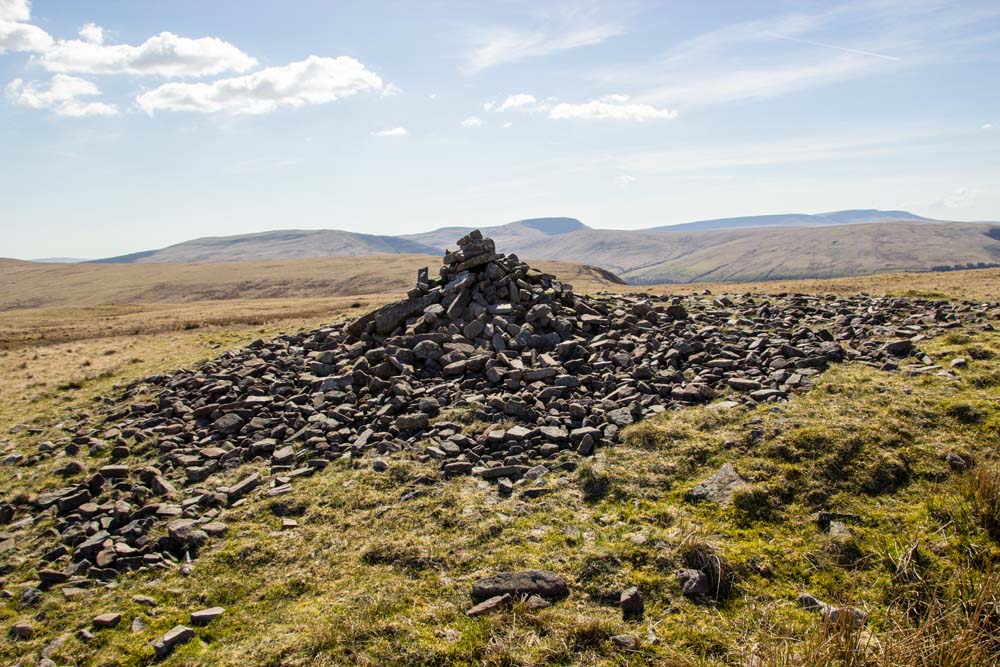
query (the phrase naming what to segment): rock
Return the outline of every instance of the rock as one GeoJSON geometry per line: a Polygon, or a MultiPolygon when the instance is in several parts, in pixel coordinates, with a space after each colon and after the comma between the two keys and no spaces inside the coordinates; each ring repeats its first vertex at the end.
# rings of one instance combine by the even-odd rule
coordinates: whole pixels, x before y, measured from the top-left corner
{"type": "Polygon", "coordinates": [[[184,644],[195,638],[196,634],[194,630],[185,626],[177,625],[169,631],[153,644],[155,655],[157,659],[163,659],[170,655],[176,647],[184,644]]]}
{"type": "Polygon", "coordinates": [[[548,601],[536,594],[531,594],[524,603],[526,607],[531,610],[540,610],[552,606],[552,603],[548,601]]]}
{"type": "Polygon", "coordinates": [[[245,422],[238,414],[232,413],[222,416],[214,422],[214,428],[219,432],[226,435],[230,435],[239,431],[243,426],[245,422]]]}
{"type": "Polygon", "coordinates": [[[116,627],[120,622],[123,615],[119,613],[104,613],[95,617],[92,621],[93,628],[111,628],[116,627]]]}
{"type": "Polygon", "coordinates": [[[482,579],[474,583],[471,595],[474,600],[479,601],[506,594],[517,596],[526,596],[535,595],[550,600],[559,599],[568,595],[568,585],[562,577],[550,571],[540,570],[528,570],[515,572],[503,572],[487,578],[482,579]]]}
{"type": "Polygon", "coordinates": [[[707,501],[722,504],[728,504],[737,490],[747,485],[746,481],[738,474],[732,464],[726,463],[708,478],[689,491],[687,495],[688,499],[694,501],[707,501]]]}
{"type": "Polygon", "coordinates": [[[402,431],[407,431],[411,432],[427,430],[429,423],[429,419],[427,414],[421,413],[410,414],[402,415],[396,419],[396,428],[402,431]]]}
{"type": "Polygon", "coordinates": [[[10,635],[15,639],[26,640],[31,639],[34,633],[34,629],[32,625],[25,621],[20,621],[13,624],[10,629],[10,635]]]}
{"type": "Polygon", "coordinates": [[[678,581],[685,596],[692,597],[698,597],[708,595],[710,591],[708,576],[702,571],[695,569],[680,569],[677,574],[678,581]]]}
{"type": "Polygon", "coordinates": [[[640,647],[640,642],[638,638],[632,635],[615,635],[610,638],[612,643],[618,648],[629,651],[637,651],[640,647]]]}
{"type": "Polygon", "coordinates": [[[956,471],[961,471],[966,470],[969,466],[965,459],[956,453],[954,452],[948,452],[945,458],[951,468],[956,471]]]}
{"type": "Polygon", "coordinates": [[[490,613],[505,608],[511,604],[513,597],[509,592],[503,594],[491,597],[475,605],[466,611],[467,616],[473,617],[490,613]]]}
{"type": "Polygon", "coordinates": [[[630,587],[622,592],[619,603],[625,620],[636,620],[642,618],[644,609],[644,603],[642,595],[637,587],[630,587]]]}
{"type": "Polygon", "coordinates": [[[900,339],[885,343],[882,347],[882,350],[887,354],[898,357],[905,357],[910,355],[913,350],[913,342],[909,339],[900,339]]]}
{"type": "Polygon", "coordinates": [[[226,610],[221,607],[214,607],[190,613],[190,623],[195,626],[202,626],[206,625],[223,614],[226,610]]]}

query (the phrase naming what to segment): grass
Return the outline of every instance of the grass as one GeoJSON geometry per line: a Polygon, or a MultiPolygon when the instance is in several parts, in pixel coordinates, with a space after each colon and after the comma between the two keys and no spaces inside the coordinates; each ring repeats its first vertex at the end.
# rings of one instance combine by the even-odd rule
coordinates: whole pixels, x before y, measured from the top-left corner
{"type": "MultiPolygon", "coordinates": [[[[731,409],[693,408],[663,414],[627,428],[623,443],[543,478],[553,492],[539,499],[500,498],[493,485],[471,478],[440,479],[433,464],[391,456],[387,472],[373,472],[369,461],[337,462],[308,480],[295,480],[292,493],[273,500],[256,491],[243,506],[224,510],[227,537],[210,542],[186,577],[178,569],[131,573],[112,588],[95,587],[67,599],[55,587],[35,609],[17,602],[23,588],[32,584],[50,518],[16,534],[17,548],[6,554],[0,587],[11,596],[0,600],[0,664],[35,655],[55,637],[66,636],[52,660],[81,667],[151,664],[149,643],[202,607],[223,606],[226,612],[162,664],[171,666],[426,665],[708,665],[908,667],[971,667],[1000,661],[1000,500],[1000,333],[964,330],[920,344],[944,368],[956,356],[969,360],[954,376],[904,376],[862,366],[837,366],[819,377],[813,390],[781,405],[731,409]],[[474,619],[465,616],[472,581],[503,569],[549,568],[570,579],[570,597],[538,612],[518,602],[506,611],[474,619]],[[688,503],[686,491],[728,461],[751,483],[727,506],[688,503]],[[804,590],[831,604],[854,606],[869,614],[865,628],[830,627],[795,601],[804,590]],[[675,571],[699,567],[710,574],[712,595],[693,601],[681,595],[675,571]],[[830,536],[812,518],[819,509],[858,515],[845,539],[830,536]],[[74,634],[100,612],[121,611],[123,623],[86,644],[74,634]],[[621,590],[635,584],[647,606],[641,622],[624,621],[615,605],[621,590]],[[36,635],[28,641],[10,641],[6,629],[19,620],[31,621],[36,635]],[[621,649],[610,638],[625,633],[640,639],[639,649],[621,649]],[[973,467],[956,472],[944,457],[955,451],[973,467]],[[152,609],[131,600],[138,593],[158,602],[152,609]],[[281,530],[282,516],[294,516],[299,528],[281,530]],[[128,626],[138,616],[146,627],[133,633],[128,626]]],[[[61,424],[74,422],[117,383],[197,362],[260,337],[349,315],[364,307],[348,300],[317,314],[305,302],[288,317],[164,328],[163,322],[197,321],[166,308],[144,321],[144,309],[86,311],[74,325],[96,334],[53,345],[27,341],[0,353],[0,429],[9,450],[31,455],[41,441],[67,437],[61,424]],[[100,317],[135,317],[144,331],[100,336],[100,317]],[[37,429],[5,435],[18,422],[37,429]]],[[[67,484],[55,471],[67,458],[61,455],[30,467],[0,466],[0,499],[67,484]]],[[[442,413],[471,433],[488,427],[459,407],[442,413]]],[[[263,317],[264,304],[232,302],[234,315],[263,317]]],[[[219,472],[210,485],[224,487],[248,471],[219,472]]],[[[23,331],[46,321],[5,318],[4,325],[23,331]]],[[[84,479],[104,458],[84,458],[84,479]]]]}

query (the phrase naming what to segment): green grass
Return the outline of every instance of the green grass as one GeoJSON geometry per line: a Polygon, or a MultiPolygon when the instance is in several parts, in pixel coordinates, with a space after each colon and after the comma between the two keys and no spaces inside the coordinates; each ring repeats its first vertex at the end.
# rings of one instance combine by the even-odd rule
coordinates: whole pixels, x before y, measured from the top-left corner
{"type": "MultiPolygon", "coordinates": [[[[781,405],[723,411],[708,407],[671,412],[628,428],[622,445],[602,449],[594,460],[545,476],[554,492],[539,499],[499,498],[493,486],[472,478],[443,479],[431,486],[416,485],[417,477],[437,475],[432,465],[394,457],[383,474],[364,464],[335,463],[278,500],[254,494],[245,505],[225,512],[229,535],[212,543],[185,578],[176,570],[125,575],[114,589],[92,589],[80,599],[66,600],[54,589],[38,609],[24,609],[11,599],[0,602],[0,627],[31,619],[37,635],[27,642],[0,641],[0,663],[33,654],[61,632],[70,636],[52,657],[59,665],[149,665],[152,641],[196,609],[219,605],[228,611],[162,664],[239,666],[358,665],[894,665],[981,665],[997,660],[1000,622],[998,473],[1000,334],[965,331],[922,344],[938,364],[963,355],[970,363],[953,377],[894,375],[863,366],[838,366],[819,377],[815,389],[781,405]],[[472,581],[500,570],[535,567],[555,570],[571,580],[571,597],[535,613],[519,603],[503,613],[472,619],[465,616],[472,581]],[[727,506],[688,503],[684,493],[726,461],[752,483],[727,506]],[[859,607],[870,615],[864,632],[824,627],[816,614],[799,608],[795,597],[805,590],[830,603],[859,607]],[[712,572],[713,594],[700,601],[687,600],[678,589],[676,569],[699,566],[712,572]],[[818,509],[858,514],[847,540],[829,537],[811,518],[818,509]],[[85,645],[72,634],[105,610],[123,612],[123,624],[85,645]],[[614,603],[622,588],[638,585],[646,600],[645,620],[625,623],[614,603]],[[968,473],[954,472],[943,457],[951,450],[976,463],[968,473]],[[624,651],[609,640],[617,634],[633,634],[643,642],[639,651],[624,651]],[[139,592],[160,601],[153,612],[130,601],[139,592]],[[281,531],[279,514],[294,513],[300,527],[281,531]],[[144,616],[146,628],[134,634],[127,628],[135,615],[144,616]]],[[[17,595],[35,573],[36,555],[18,550],[2,588],[17,595]]],[[[471,430],[483,426],[459,409],[444,415],[471,430]]],[[[0,483],[6,490],[26,486],[4,467],[0,483]]],[[[31,483],[59,483],[45,463],[31,483]]],[[[25,451],[38,437],[22,435],[17,442],[25,451]]]]}

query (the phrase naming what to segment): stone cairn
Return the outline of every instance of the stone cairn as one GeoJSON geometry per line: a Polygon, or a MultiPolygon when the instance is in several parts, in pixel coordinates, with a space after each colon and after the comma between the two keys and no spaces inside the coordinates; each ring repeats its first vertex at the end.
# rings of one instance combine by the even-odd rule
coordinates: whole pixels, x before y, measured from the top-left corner
{"type": "Polygon", "coordinates": [[[41,587],[82,585],[87,579],[110,580],[123,571],[181,565],[212,537],[225,534],[225,513],[254,491],[277,497],[333,461],[344,460],[384,470],[391,455],[437,462],[441,477],[472,474],[497,483],[499,492],[531,498],[545,491],[531,481],[550,467],[573,468],[576,459],[618,439],[620,429],[651,414],[725,397],[724,407],[780,401],[812,384],[813,378],[831,363],[848,361],[912,373],[949,373],[918,352],[913,342],[963,324],[990,327],[996,304],[953,303],[865,296],[745,295],[740,297],[621,295],[580,296],[552,276],[532,270],[515,256],[497,254],[494,243],[476,231],[458,241],[458,250],[446,253],[439,279],[432,280],[425,268],[406,299],[383,307],[353,322],[253,343],[192,369],[147,378],[106,399],[98,412],[66,426],[66,437],[42,443],[32,455],[10,454],[4,463],[25,466],[58,456],[64,484],[29,498],[0,496],[0,523],[13,544],[37,543],[34,523],[52,517],[46,545],[36,546],[41,587]]]}

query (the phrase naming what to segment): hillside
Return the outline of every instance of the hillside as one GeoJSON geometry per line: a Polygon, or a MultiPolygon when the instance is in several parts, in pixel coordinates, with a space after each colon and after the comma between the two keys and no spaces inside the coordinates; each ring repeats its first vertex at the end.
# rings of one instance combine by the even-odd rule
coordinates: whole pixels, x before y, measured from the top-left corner
{"type": "MultiPolygon", "coordinates": [[[[496,240],[498,250],[534,260],[553,260],[599,266],[635,285],[700,281],[749,281],[840,277],[894,271],[926,271],[941,267],[992,265],[1000,261],[1000,243],[989,223],[926,222],[910,213],[890,211],[843,211],[812,215],[766,216],[774,224],[762,224],[759,217],[712,221],[728,228],[702,229],[684,225],[642,231],[593,229],[572,218],[544,218],[523,220],[482,230],[496,240]],[[903,216],[904,220],[893,222],[864,222],[870,219],[903,216]]],[[[455,238],[472,230],[466,227],[448,227],[425,233],[398,237],[364,235],[332,230],[306,231],[288,230],[238,236],[199,239],[166,248],[91,263],[108,265],[263,260],[421,253],[438,256],[455,238]]],[[[317,278],[327,285],[334,277],[317,278]]]]}
{"type": "MultiPolygon", "coordinates": [[[[539,290],[505,315],[521,323],[540,308],[574,320],[575,345],[539,354],[492,351],[484,330],[464,328],[478,345],[456,345],[439,364],[431,354],[452,323],[415,338],[387,326],[393,347],[367,332],[356,342],[344,334],[356,308],[297,324],[128,336],[0,353],[0,422],[5,458],[0,470],[3,555],[0,663],[100,665],[319,665],[638,665],[793,667],[973,667],[997,663],[996,619],[1000,617],[1000,470],[996,459],[997,305],[947,303],[921,297],[760,295],[741,284],[738,295],[597,296],[578,303],[561,291],[539,290]],[[528,582],[505,573],[542,570],[528,582]]],[[[481,296],[496,293],[489,280],[464,282],[481,296]]],[[[554,318],[531,316],[539,333],[560,325],[554,318]]]]}
{"type": "MultiPolygon", "coordinates": [[[[404,292],[414,285],[418,268],[436,266],[441,262],[438,256],[399,254],[358,257],[338,257],[292,260],[259,260],[214,263],[64,264],[46,264],[0,259],[0,310],[109,304],[184,303],[209,300],[337,297],[370,294],[396,294],[404,292]]],[[[560,275],[582,292],[606,289],[622,282],[602,269],[557,261],[535,262],[540,270],[560,275]]]]}
{"type": "Polygon", "coordinates": [[[632,284],[710,281],[755,281],[777,279],[827,278],[897,271],[927,271],[935,267],[983,263],[991,265],[1000,261],[1000,242],[991,234],[992,226],[958,223],[879,223],[810,228],[764,228],[677,233],[586,230],[561,237],[560,243],[533,242],[513,249],[526,259],[541,257],[586,263],[606,268],[632,284]]]}
{"type": "MultiPolygon", "coordinates": [[[[537,241],[544,241],[560,243],[574,232],[591,229],[577,219],[564,217],[538,218],[521,220],[503,225],[478,228],[485,234],[495,240],[497,247],[506,251],[537,241]]],[[[451,246],[457,238],[471,231],[473,227],[446,227],[424,233],[401,236],[401,238],[432,246],[443,252],[451,246]]]]}
{"type": "Polygon", "coordinates": [[[257,259],[293,259],[340,256],[361,256],[390,253],[411,254],[436,254],[438,249],[398,237],[362,234],[337,230],[279,230],[226,237],[207,237],[176,244],[165,248],[98,260],[94,263],[138,263],[215,262],[257,259]]]}
{"type": "Polygon", "coordinates": [[[663,231],[678,232],[749,228],[754,227],[822,226],[887,222],[935,222],[933,220],[904,211],[885,211],[873,209],[854,209],[815,214],[786,214],[751,216],[715,219],[655,227],[646,231],[663,231]]]}

